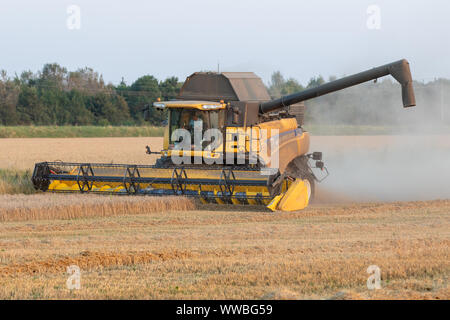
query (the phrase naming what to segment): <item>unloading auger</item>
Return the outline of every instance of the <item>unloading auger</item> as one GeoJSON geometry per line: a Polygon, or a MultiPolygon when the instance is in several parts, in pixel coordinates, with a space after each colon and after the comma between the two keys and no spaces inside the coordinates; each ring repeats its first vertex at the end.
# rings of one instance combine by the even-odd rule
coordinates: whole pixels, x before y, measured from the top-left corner
{"type": "MultiPolygon", "coordinates": [[[[55,192],[73,192],[124,195],[141,195],[166,196],[175,195],[199,198],[203,203],[219,203],[267,205],[271,210],[293,211],[305,208],[314,196],[315,182],[320,182],[328,173],[324,165],[321,152],[309,153],[310,135],[302,128],[304,111],[303,101],[391,74],[401,85],[404,108],[414,106],[415,100],[409,64],[405,59],[326,83],[320,86],[272,100],[260,78],[249,72],[197,72],[187,78],[176,101],[155,101],[152,107],[167,111],[168,116],[161,156],[154,165],[50,162],[42,162],[35,165],[32,181],[37,190],[55,192]],[[314,172],[325,171],[320,177],[314,172]]],[[[147,153],[153,153],[147,145],[147,153]]]]}

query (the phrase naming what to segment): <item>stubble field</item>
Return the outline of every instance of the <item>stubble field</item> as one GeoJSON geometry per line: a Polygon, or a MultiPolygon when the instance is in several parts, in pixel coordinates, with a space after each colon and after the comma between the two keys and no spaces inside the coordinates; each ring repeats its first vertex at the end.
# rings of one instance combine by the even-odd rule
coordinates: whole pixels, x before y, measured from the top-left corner
{"type": "MultiPolygon", "coordinates": [[[[273,213],[260,207],[204,206],[186,199],[121,198],[42,194],[0,196],[0,299],[80,298],[193,299],[201,298],[248,299],[385,299],[449,299],[448,277],[450,273],[450,199],[446,169],[450,145],[446,136],[407,138],[373,137],[312,137],[312,149],[325,151],[324,156],[332,174],[319,187],[317,201],[304,211],[289,213],[273,213]],[[421,175],[422,170],[407,170],[409,177],[401,168],[424,164],[425,156],[410,156],[419,145],[425,146],[442,160],[425,164],[427,175],[421,175]],[[66,286],[68,265],[78,265],[81,270],[81,289],[69,290],[66,286]],[[366,271],[370,265],[377,265],[381,271],[381,290],[368,290],[366,283],[369,276],[366,271]],[[420,177],[424,183],[409,186],[420,177]],[[387,178],[379,174],[388,169],[387,178]]],[[[157,151],[161,145],[161,138],[76,138],[72,139],[0,139],[0,168],[30,170],[35,162],[47,160],[111,162],[118,163],[152,163],[155,159],[145,154],[145,144],[157,151]]]]}

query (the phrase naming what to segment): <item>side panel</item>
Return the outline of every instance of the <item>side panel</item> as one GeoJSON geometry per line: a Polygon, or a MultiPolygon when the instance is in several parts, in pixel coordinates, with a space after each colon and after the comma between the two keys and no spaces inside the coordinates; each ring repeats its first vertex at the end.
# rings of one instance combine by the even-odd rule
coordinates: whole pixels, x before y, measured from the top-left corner
{"type": "MultiPolygon", "coordinates": [[[[303,132],[298,126],[295,118],[284,119],[263,123],[258,126],[261,129],[267,129],[268,132],[273,132],[273,129],[279,129],[279,144],[278,153],[276,150],[271,157],[278,157],[278,166],[281,173],[283,173],[290,162],[298,156],[306,154],[309,150],[309,132],[303,132]]],[[[264,159],[266,163],[269,167],[272,163],[263,152],[261,155],[264,159]]],[[[267,138],[270,139],[272,135],[267,138]]]]}
{"type": "MultiPolygon", "coordinates": [[[[297,131],[296,135],[288,138],[280,137],[280,143],[279,150],[272,155],[272,157],[278,157],[280,174],[284,172],[288,165],[291,161],[299,156],[304,155],[309,152],[309,133],[305,132],[297,131]]],[[[270,167],[271,163],[269,160],[268,164],[270,167]]]]}

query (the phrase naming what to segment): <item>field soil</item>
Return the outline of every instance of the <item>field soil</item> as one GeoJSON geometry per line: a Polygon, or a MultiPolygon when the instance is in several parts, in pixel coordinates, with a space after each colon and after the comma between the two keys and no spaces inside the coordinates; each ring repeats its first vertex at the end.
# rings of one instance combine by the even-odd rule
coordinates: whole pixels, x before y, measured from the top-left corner
{"type": "MultiPolygon", "coordinates": [[[[172,199],[114,200],[107,196],[87,200],[85,195],[5,195],[0,197],[0,266],[0,299],[124,299],[311,299],[450,299],[448,280],[450,273],[450,196],[449,179],[450,136],[387,137],[342,137],[312,137],[311,151],[324,151],[324,159],[331,175],[319,185],[316,201],[303,211],[289,213],[273,212],[261,207],[204,205],[180,198],[176,204],[172,199]],[[69,265],[77,265],[81,271],[81,289],[69,290],[66,285],[69,265]],[[381,289],[369,291],[367,268],[372,265],[379,266],[381,273],[381,289]]],[[[161,146],[162,138],[108,138],[36,139],[0,139],[0,168],[15,170],[31,169],[36,161],[53,160],[152,164],[156,157],[145,155],[145,144],[158,151],[161,146]]]]}

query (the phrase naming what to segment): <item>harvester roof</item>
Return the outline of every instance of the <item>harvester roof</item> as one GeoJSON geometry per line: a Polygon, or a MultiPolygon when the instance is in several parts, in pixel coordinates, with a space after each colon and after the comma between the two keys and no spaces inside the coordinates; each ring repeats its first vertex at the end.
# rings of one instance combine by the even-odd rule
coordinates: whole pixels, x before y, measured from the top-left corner
{"type": "Polygon", "coordinates": [[[230,101],[269,101],[270,97],[261,79],[252,72],[224,72],[220,73],[212,72],[196,72],[189,76],[186,80],[177,99],[184,100],[230,101]]]}

